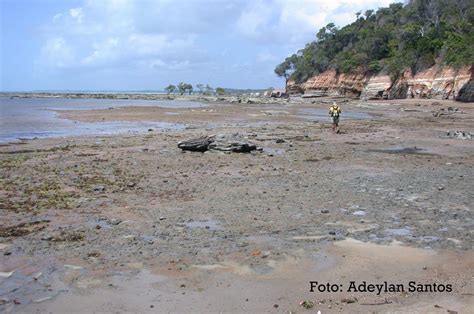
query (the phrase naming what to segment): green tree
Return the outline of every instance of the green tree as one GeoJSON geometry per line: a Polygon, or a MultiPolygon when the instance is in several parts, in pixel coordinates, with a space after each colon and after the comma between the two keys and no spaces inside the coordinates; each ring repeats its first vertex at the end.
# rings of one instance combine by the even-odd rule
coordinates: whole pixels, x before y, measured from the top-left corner
{"type": "Polygon", "coordinates": [[[214,89],[208,84],[207,83],[204,89],[204,94],[207,95],[211,95],[214,91],[214,89]]]}
{"type": "Polygon", "coordinates": [[[187,85],[189,85],[183,82],[180,82],[177,86],[177,87],[181,96],[182,95],[187,91],[187,85]]]}
{"type": "Polygon", "coordinates": [[[219,87],[218,86],[215,90],[216,94],[219,95],[223,95],[225,94],[225,90],[223,88],[219,87]]]}
{"type": "Polygon", "coordinates": [[[193,86],[190,84],[185,84],[185,92],[186,90],[189,94],[190,96],[193,91],[193,86]]]}
{"type": "Polygon", "coordinates": [[[410,69],[414,73],[433,65],[436,60],[454,67],[468,66],[474,64],[474,0],[408,0],[405,5],[401,3],[394,3],[385,8],[380,8],[376,11],[368,10],[363,14],[359,11],[354,22],[339,29],[331,22],[317,32],[315,40],[309,43],[301,50],[287,58],[274,69],[277,76],[285,78],[286,85],[290,79],[301,82],[316,74],[322,73],[328,69],[333,68],[340,72],[347,72],[362,71],[376,73],[382,71],[390,75],[395,79],[406,69],[410,69]]]}
{"type": "Polygon", "coordinates": [[[198,89],[200,94],[203,94],[205,90],[205,85],[203,84],[197,84],[196,86],[198,89]]]}
{"type": "Polygon", "coordinates": [[[165,90],[167,93],[168,94],[174,93],[177,89],[178,88],[174,85],[171,84],[165,88],[165,90]]]}
{"type": "Polygon", "coordinates": [[[279,77],[283,77],[285,80],[285,87],[288,83],[288,81],[291,76],[297,67],[296,63],[298,62],[298,58],[295,54],[290,57],[286,58],[285,61],[277,66],[274,71],[279,77]]]}

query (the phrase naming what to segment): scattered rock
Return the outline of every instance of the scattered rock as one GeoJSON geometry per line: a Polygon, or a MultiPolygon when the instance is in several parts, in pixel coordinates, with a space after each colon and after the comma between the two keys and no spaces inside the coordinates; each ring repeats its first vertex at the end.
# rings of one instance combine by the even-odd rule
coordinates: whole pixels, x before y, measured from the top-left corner
{"type": "Polygon", "coordinates": [[[100,256],[100,252],[96,251],[91,251],[93,252],[90,252],[86,255],[89,257],[98,257],[100,256]]]}
{"type": "Polygon", "coordinates": [[[354,297],[349,297],[351,298],[345,298],[341,300],[342,303],[346,303],[349,304],[358,302],[358,299],[354,297]]]}
{"type": "Polygon", "coordinates": [[[106,189],[107,188],[103,185],[96,185],[98,186],[94,186],[93,189],[94,192],[104,192],[106,189]]]}
{"type": "Polygon", "coordinates": [[[322,208],[321,213],[328,213],[331,212],[327,209],[323,209],[322,208]]]}
{"type": "Polygon", "coordinates": [[[46,297],[34,300],[32,301],[35,303],[40,303],[44,301],[52,299],[52,296],[48,296],[46,297]]]}
{"type": "Polygon", "coordinates": [[[433,115],[434,117],[438,117],[446,115],[449,115],[460,112],[459,111],[459,109],[455,107],[448,107],[447,109],[443,108],[440,109],[434,112],[433,115]]]}
{"type": "Polygon", "coordinates": [[[463,140],[468,139],[472,139],[474,135],[472,132],[460,131],[450,131],[448,130],[446,134],[449,138],[459,139],[463,140]]]}
{"type": "Polygon", "coordinates": [[[184,151],[192,151],[203,152],[208,150],[209,148],[209,144],[213,142],[213,137],[200,137],[202,138],[197,138],[185,141],[182,141],[178,142],[178,148],[182,149],[184,151]]]}
{"type": "Polygon", "coordinates": [[[224,134],[219,134],[214,137],[214,141],[208,145],[210,150],[225,151],[240,153],[247,153],[256,150],[256,145],[244,141],[244,137],[239,134],[230,134],[232,135],[224,134]]]}
{"type": "Polygon", "coordinates": [[[249,143],[245,141],[243,136],[237,133],[238,134],[220,134],[213,136],[204,137],[178,142],[178,148],[182,149],[182,150],[203,152],[209,150],[221,151],[226,152],[247,153],[257,149],[256,145],[249,143]]]}
{"type": "Polygon", "coordinates": [[[112,220],[111,218],[110,224],[113,225],[119,225],[122,221],[122,219],[114,218],[112,220]]]}
{"type": "Polygon", "coordinates": [[[41,239],[45,241],[62,242],[74,242],[81,241],[85,239],[84,231],[80,230],[71,230],[60,227],[58,229],[51,234],[48,234],[42,237],[41,239]]]}
{"type": "Polygon", "coordinates": [[[279,138],[281,139],[277,139],[276,142],[277,143],[284,143],[285,141],[286,140],[279,138]]]}
{"type": "Polygon", "coordinates": [[[353,213],[353,215],[360,216],[365,216],[366,214],[366,212],[364,211],[357,211],[353,213]]]}
{"type": "Polygon", "coordinates": [[[309,300],[304,300],[299,303],[299,305],[306,309],[310,309],[314,307],[314,302],[309,300]]]}
{"type": "Polygon", "coordinates": [[[47,223],[50,221],[48,220],[39,220],[37,221],[27,222],[23,222],[15,225],[6,227],[1,227],[0,225],[0,237],[15,237],[22,236],[35,232],[42,230],[47,226],[43,223],[47,223]]]}
{"type": "Polygon", "coordinates": [[[74,270],[82,270],[83,268],[84,267],[73,265],[65,264],[64,267],[74,270]]]}

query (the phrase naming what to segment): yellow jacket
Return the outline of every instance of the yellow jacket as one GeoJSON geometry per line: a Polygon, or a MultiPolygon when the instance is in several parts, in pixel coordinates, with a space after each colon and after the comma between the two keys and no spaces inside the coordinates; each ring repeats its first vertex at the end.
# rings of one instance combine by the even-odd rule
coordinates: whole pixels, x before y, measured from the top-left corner
{"type": "Polygon", "coordinates": [[[330,107],[329,111],[329,115],[332,116],[339,116],[342,111],[339,106],[335,105],[334,105],[330,107]]]}

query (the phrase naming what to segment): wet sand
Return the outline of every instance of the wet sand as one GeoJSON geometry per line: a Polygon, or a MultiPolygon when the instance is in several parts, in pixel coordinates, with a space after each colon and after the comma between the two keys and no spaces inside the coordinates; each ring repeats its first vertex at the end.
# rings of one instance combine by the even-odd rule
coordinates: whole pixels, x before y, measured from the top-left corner
{"type": "Polygon", "coordinates": [[[185,130],[167,131],[157,129],[141,134],[104,135],[35,140],[0,147],[1,169],[0,214],[4,217],[0,225],[0,283],[0,308],[9,311],[91,311],[304,312],[308,311],[337,312],[375,311],[468,312],[473,305],[473,216],[472,211],[473,141],[446,137],[446,130],[473,131],[474,111],[471,104],[443,102],[439,106],[428,100],[399,101],[395,103],[353,101],[342,104],[343,112],[356,113],[341,121],[341,134],[332,134],[327,119],[319,115],[328,106],[324,98],[313,103],[293,101],[277,104],[210,104],[205,108],[183,109],[144,107],[58,112],[62,117],[83,122],[120,121],[158,121],[188,125],[185,130]],[[203,135],[240,132],[264,151],[249,154],[183,153],[175,146],[178,141],[203,135]],[[380,293],[346,291],[351,282],[402,284],[406,291],[380,293]],[[452,285],[452,292],[407,292],[410,281],[425,284],[452,285]],[[310,281],[343,285],[342,292],[310,292],[310,281]],[[434,118],[433,113],[450,105],[460,109],[455,113],[434,118]],[[310,310],[299,305],[302,300],[314,305],[310,310]]]}

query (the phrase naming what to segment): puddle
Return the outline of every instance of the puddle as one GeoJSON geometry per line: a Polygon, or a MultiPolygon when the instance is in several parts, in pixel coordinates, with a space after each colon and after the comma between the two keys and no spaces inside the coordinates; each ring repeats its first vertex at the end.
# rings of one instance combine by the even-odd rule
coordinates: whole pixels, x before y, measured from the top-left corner
{"type": "MultiPolygon", "coordinates": [[[[322,109],[301,109],[298,116],[305,119],[314,120],[329,120],[330,118],[329,113],[328,115],[328,110],[322,109]]],[[[341,120],[370,120],[375,118],[368,113],[351,111],[343,111],[340,117],[341,120]]]]}
{"type": "Polygon", "coordinates": [[[54,299],[55,298],[62,293],[67,291],[63,285],[51,287],[45,283],[45,277],[50,278],[53,267],[43,270],[43,272],[37,271],[33,271],[36,267],[30,265],[24,268],[16,270],[10,277],[0,279],[0,312],[13,312],[13,308],[19,305],[35,304],[54,299]]]}
{"type": "Polygon", "coordinates": [[[222,230],[221,222],[217,220],[206,220],[202,221],[194,221],[186,223],[185,226],[192,229],[201,228],[211,230],[222,230]]]}

